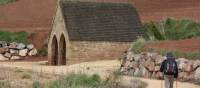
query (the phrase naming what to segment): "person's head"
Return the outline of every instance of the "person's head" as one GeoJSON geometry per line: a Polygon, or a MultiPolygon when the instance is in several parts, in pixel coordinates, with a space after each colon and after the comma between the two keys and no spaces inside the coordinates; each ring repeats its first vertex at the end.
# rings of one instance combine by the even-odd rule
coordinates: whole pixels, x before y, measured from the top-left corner
{"type": "Polygon", "coordinates": [[[173,54],[171,52],[167,52],[166,54],[166,58],[169,59],[174,59],[173,54]]]}

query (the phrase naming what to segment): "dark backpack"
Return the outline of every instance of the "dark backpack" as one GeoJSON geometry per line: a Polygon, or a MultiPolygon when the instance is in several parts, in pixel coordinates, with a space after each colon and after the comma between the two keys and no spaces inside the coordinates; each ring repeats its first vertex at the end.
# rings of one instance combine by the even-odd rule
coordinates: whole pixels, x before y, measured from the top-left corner
{"type": "Polygon", "coordinates": [[[177,67],[176,62],[175,60],[168,60],[168,58],[165,62],[164,69],[164,74],[171,75],[177,74],[176,73],[176,67],[177,69],[176,65],[177,67]]]}

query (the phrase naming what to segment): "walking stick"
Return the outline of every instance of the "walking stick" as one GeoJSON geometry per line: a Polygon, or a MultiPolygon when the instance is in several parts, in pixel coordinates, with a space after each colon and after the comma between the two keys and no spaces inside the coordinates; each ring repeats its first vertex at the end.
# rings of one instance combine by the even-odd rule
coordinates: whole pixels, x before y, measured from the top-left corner
{"type": "Polygon", "coordinates": [[[161,88],[163,88],[163,83],[161,78],[161,88]]]}
{"type": "Polygon", "coordinates": [[[176,81],[176,88],[178,88],[177,78],[176,81]]]}

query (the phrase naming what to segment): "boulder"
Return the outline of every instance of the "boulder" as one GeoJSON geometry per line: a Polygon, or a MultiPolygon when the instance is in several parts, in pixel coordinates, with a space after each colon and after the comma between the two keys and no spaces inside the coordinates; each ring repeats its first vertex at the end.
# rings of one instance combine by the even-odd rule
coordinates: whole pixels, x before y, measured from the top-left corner
{"type": "Polygon", "coordinates": [[[18,56],[13,56],[12,55],[11,60],[19,60],[21,58],[18,56]]]}
{"type": "Polygon", "coordinates": [[[164,57],[160,55],[157,55],[155,59],[155,64],[158,65],[162,65],[160,64],[164,61],[164,57]]]}
{"type": "Polygon", "coordinates": [[[193,61],[192,63],[191,61],[187,63],[184,68],[184,71],[189,72],[191,72],[193,69],[193,61]]]}
{"type": "Polygon", "coordinates": [[[2,54],[8,51],[8,48],[0,48],[0,54],[2,54]]]}
{"type": "Polygon", "coordinates": [[[141,55],[139,54],[135,54],[133,59],[135,60],[133,61],[139,62],[141,58],[141,55]]]}
{"type": "Polygon", "coordinates": [[[10,60],[9,59],[9,58],[4,57],[1,53],[0,56],[0,61],[10,60]]]}
{"type": "Polygon", "coordinates": [[[179,69],[182,71],[183,70],[185,69],[183,68],[186,68],[188,60],[184,59],[185,58],[181,58],[177,60],[178,68],[179,69]]]}
{"type": "Polygon", "coordinates": [[[19,43],[16,48],[20,50],[25,48],[27,46],[25,44],[21,43],[19,43]]]}
{"type": "Polygon", "coordinates": [[[35,48],[31,50],[28,52],[29,57],[30,56],[34,56],[37,55],[37,49],[35,48]]]}
{"type": "Polygon", "coordinates": [[[21,49],[23,50],[19,50],[19,55],[22,56],[26,56],[28,52],[28,49],[21,49]]]}
{"type": "Polygon", "coordinates": [[[194,61],[193,62],[193,69],[197,69],[195,68],[200,67],[200,60],[196,60],[194,61]]]}
{"type": "Polygon", "coordinates": [[[197,80],[200,80],[200,68],[197,68],[194,74],[194,78],[197,80]]]}
{"type": "Polygon", "coordinates": [[[163,74],[160,72],[156,72],[156,78],[159,79],[163,79],[163,74]]]}
{"type": "Polygon", "coordinates": [[[157,72],[160,71],[160,66],[155,66],[154,72],[155,71],[157,72]]]}
{"type": "Polygon", "coordinates": [[[0,47],[3,48],[7,48],[8,44],[8,43],[4,41],[0,41],[0,47]]]}
{"type": "Polygon", "coordinates": [[[155,63],[153,62],[146,61],[144,67],[145,67],[150,71],[154,71],[155,67],[155,63]]]}
{"type": "Polygon", "coordinates": [[[13,55],[18,55],[19,51],[14,49],[10,49],[9,52],[13,55]]]}
{"type": "Polygon", "coordinates": [[[134,53],[130,51],[127,53],[127,60],[133,60],[134,56],[134,53]]]}
{"type": "Polygon", "coordinates": [[[3,55],[7,58],[10,58],[12,55],[11,54],[7,52],[8,53],[6,53],[3,55]]]}
{"type": "Polygon", "coordinates": [[[9,48],[11,49],[15,49],[17,47],[17,43],[15,42],[11,43],[10,42],[9,48]]]}
{"type": "Polygon", "coordinates": [[[141,76],[141,72],[139,68],[136,68],[134,72],[134,76],[139,77],[141,76]]]}
{"type": "Polygon", "coordinates": [[[27,49],[32,50],[34,47],[34,45],[32,44],[28,44],[27,47],[27,49]]]}

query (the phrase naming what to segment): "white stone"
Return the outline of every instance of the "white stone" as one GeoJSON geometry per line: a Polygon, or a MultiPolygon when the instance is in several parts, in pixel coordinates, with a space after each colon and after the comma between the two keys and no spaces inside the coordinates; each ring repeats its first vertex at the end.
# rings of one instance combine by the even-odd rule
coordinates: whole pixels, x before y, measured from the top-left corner
{"type": "Polygon", "coordinates": [[[19,52],[20,51],[13,49],[11,49],[9,50],[11,54],[18,54],[19,52]]]}
{"type": "Polygon", "coordinates": [[[12,55],[9,53],[5,53],[4,56],[8,58],[10,58],[12,55]]]}
{"type": "Polygon", "coordinates": [[[1,53],[0,56],[0,61],[10,60],[9,59],[9,58],[4,57],[1,53]]]}
{"type": "Polygon", "coordinates": [[[16,48],[20,50],[25,48],[27,46],[25,44],[21,43],[19,43],[16,48]]]}
{"type": "Polygon", "coordinates": [[[33,44],[29,44],[28,46],[27,44],[27,48],[30,50],[34,48],[34,45],[33,44]]]}
{"type": "Polygon", "coordinates": [[[29,51],[28,55],[31,56],[37,55],[37,49],[35,48],[33,49],[30,51],[29,51]]]}
{"type": "Polygon", "coordinates": [[[196,80],[200,80],[200,66],[195,72],[194,77],[196,80]]]}
{"type": "Polygon", "coordinates": [[[19,50],[19,55],[22,56],[26,56],[28,52],[28,49],[21,49],[23,50],[19,50]]]}
{"type": "Polygon", "coordinates": [[[11,43],[10,42],[9,48],[15,49],[17,47],[17,43],[15,42],[11,43]]]}
{"type": "Polygon", "coordinates": [[[21,58],[18,56],[13,56],[12,55],[11,60],[19,60],[21,58]]]}

